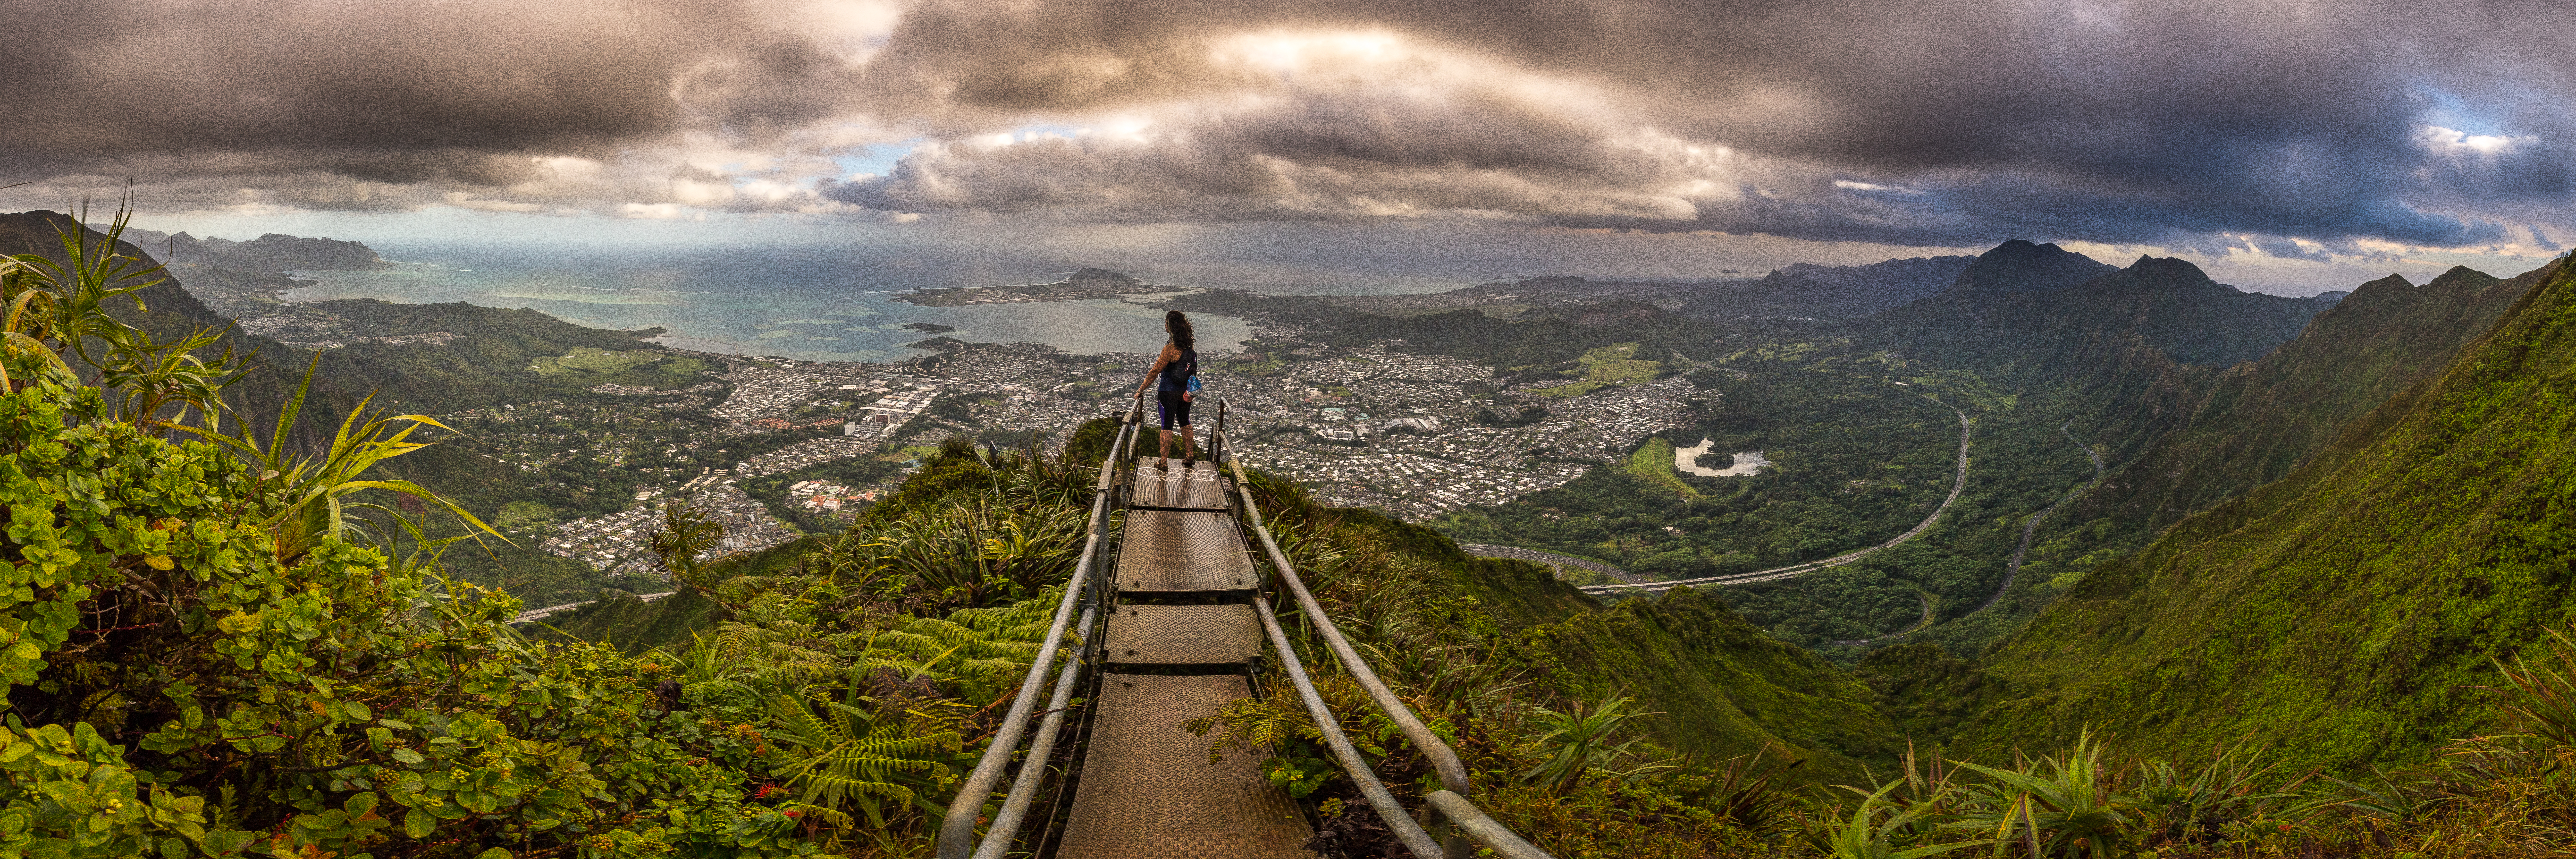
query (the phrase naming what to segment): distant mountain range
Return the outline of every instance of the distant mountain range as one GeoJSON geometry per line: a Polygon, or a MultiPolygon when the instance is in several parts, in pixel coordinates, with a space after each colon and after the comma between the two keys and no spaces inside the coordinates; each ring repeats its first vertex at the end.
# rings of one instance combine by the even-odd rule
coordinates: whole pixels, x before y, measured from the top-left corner
{"type": "Polygon", "coordinates": [[[1865,315],[1938,293],[1951,284],[1975,257],[1946,257],[1895,259],[1859,266],[1826,266],[1803,262],[1775,270],[1761,279],[1681,282],[1596,280],[1567,275],[1544,275],[1512,281],[1498,281],[1428,294],[1335,297],[1328,300],[1341,307],[1377,313],[1426,309],[1487,308],[1505,315],[1532,307],[1570,306],[1617,300],[1649,301],[1688,317],[1711,321],[1763,318],[1838,320],[1865,315]]]}
{"type": "MultiPolygon", "coordinates": [[[[315,270],[377,270],[394,266],[361,242],[323,238],[306,238],[270,232],[246,243],[211,237],[197,238],[186,232],[170,233],[129,228],[122,236],[156,258],[170,263],[266,274],[315,270]]],[[[104,231],[106,225],[90,224],[91,229],[104,231]]]]}
{"type": "Polygon", "coordinates": [[[1814,281],[1852,287],[1896,299],[1901,302],[1936,294],[1956,280],[1959,274],[1978,257],[1961,255],[1921,258],[1891,259],[1877,263],[1852,266],[1826,266],[1810,263],[1797,263],[1782,267],[1779,271],[1784,274],[1803,275],[1814,281]]]}
{"type": "Polygon", "coordinates": [[[1777,317],[1817,319],[1842,319],[1874,313],[1895,303],[1894,294],[1812,279],[1805,272],[1787,273],[1777,270],[1750,284],[1705,290],[1690,296],[1673,311],[1682,316],[1707,320],[1777,317]]]}

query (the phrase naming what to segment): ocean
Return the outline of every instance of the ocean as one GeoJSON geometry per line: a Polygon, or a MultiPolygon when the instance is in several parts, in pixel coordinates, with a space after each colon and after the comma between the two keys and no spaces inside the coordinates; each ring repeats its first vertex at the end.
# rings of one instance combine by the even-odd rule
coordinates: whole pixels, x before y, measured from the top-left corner
{"type": "MultiPolygon", "coordinates": [[[[954,326],[952,337],[977,342],[1038,342],[1075,354],[1155,350],[1163,341],[1158,308],[1109,300],[927,308],[890,300],[913,289],[1049,283],[1080,267],[1098,267],[1138,277],[1148,284],[1249,289],[1274,294],[1385,294],[1432,291],[1479,282],[1503,272],[1472,274],[1469,265],[1503,265],[1489,258],[1376,256],[1335,259],[1241,259],[1235,249],[1188,252],[1126,250],[1076,256],[954,248],[918,249],[881,246],[696,247],[415,244],[375,244],[382,257],[400,263],[386,270],[296,272],[320,284],[284,293],[287,300],[307,302],[362,297],[405,303],[466,302],[483,306],[534,309],[577,324],[607,328],[664,327],[668,346],[823,361],[886,361],[919,354],[906,346],[931,335],[900,329],[909,322],[954,326]]],[[[1243,319],[1195,317],[1201,343],[1228,349],[1251,334],[1243,319]]]]}

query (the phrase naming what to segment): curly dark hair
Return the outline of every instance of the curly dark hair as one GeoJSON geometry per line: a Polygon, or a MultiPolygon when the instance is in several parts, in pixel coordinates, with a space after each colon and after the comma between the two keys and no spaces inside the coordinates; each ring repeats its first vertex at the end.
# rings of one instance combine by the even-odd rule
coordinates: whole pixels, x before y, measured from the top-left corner
{"type": "Polygon", "coordinates": [[[1167,311],[1165,318],[1165,326],[1173,344],[1177,347],[1185,350],[1194,349],[1194,330],[1189,320],[1180,310],[1167,311]]]}

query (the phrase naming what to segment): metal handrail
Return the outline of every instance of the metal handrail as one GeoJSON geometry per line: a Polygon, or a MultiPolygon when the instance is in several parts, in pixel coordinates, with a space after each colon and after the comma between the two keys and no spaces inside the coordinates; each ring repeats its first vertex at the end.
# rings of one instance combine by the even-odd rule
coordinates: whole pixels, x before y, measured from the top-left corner
{"type": "Polygon", "coordinates": [[[1256,613],[1281,660],[1284,674],[1290,679],[1327,745],[1384,823],[1420,859],[1437,859],[1443,855],[1442,845],[1424,828],[1417,824],[1377,777],[1341,729],[1338,719],[1321,699],[1266,599],[1254,596],[1256,613]]]}
{"type": "Polygon", "coordinates": [[[1453,750],[1428,729],[1373,671],[1338,630],[1308,590],[1271,535],[1251,495],[1249,485],[1238,461],[1230,463],[1252,528],[1279,574],[1279,580],[1286,585],[1302,610],[1316,620],[1317,630],[1344,668],[1357,680],[1381,709],[1434,766],[1445,786],[1454,791],[1471,791],[1470,775],[1453,750]]]}
{"type": "Polygon", "coordinates": [[[1552,855],[1520,838],[1506,826],[1492,818],[1463,796],[1448,790],[1437,790],[1426,796],[1432,805],[1479,843],[1510,859],[1556,859],[1552,855]]]}
{"type": "MultiPolygon", "coordinates": [[[[1253,532],[1269,557],[1281,583],[1286,585],[1344,669],[1367,691],[1378,708],[1434,766],[1448,790],[1433,792],[1456,797],[1473,816],[1464,818],[1435,800],[1426,823],[1419,827],[1398,808],[1393,814],[1380,805],[1379,815],[1401,839],[1409,827],[1429,831],[1446,829],[1441,820],[1446,816],[1469,836],[1461,839],[1454,831],[1441,838],[1435,854],[1407,839],[1417,856],[1462,859],[1472,854],[1468,837],[1502,852],[1520,848],[1529,852],[1505,852],[1508,856],[1554,858],[1519,839],[1459,795],[1472,791],[1469,774],[1453,749],[1431,732],[1357,653],[1307,589],[1268,530],[1253,499],[1248,480],[1238,460],[1228,461],[1253,532]]],[[[1274,632],[1274,646],[1280,650],[1284,668],[1307,701],[1311,714],[1330,739],[1340,737],[1339,725],[1312,690],[1311,684],[1284,635],[1274,632]]],[[[1355,752],[1343,761],[1344,769],[1366,791],[1379,781],[1355,752]]],[[[1264,624],[1276,631],[1277,623],[1266,600],[1255,597],[1264,624]]],[[[1376,795],[1371,795],[1372,806],[1378,806],[1376,795]]]]}
{"type": "MultiPolygon", "coordinates": [[[[1481,811],[1459,793],[1468,790],[1468,775],[1452,748],[1429,731],[1356,652],[1309,593],[1262,520],[1240,463],[1227,456],[1249,522],[1277,571],[1345,670],[1365,688],[1380,709],[1433,764],[1449,789],[1429,793],[1428,824],[1417,823],[1369,767],[1320,696],[1267,598],[1257,593],[1253,599],[1256,614],[1308,712],[1340,764],[1384,822],[1418,859],[1460,859],[1470,854],[1469,838],[1511,859],[1554,859],[1481,811]],[[1433,830],[1452,830],[1435,841],[1433,830]]],[[[1067,631],[1065,623],[1078,603],[1084,610],[1076,629],[1090,631],[1105,602],[1105,586],[1091,574],[1106,543],[1107,509],[1116,476],[1143,435],[1141,391],[1122,419],[1123,426],[1101,468],[1085,547],[1041,650],[1002,725],[947,812],[937,846],[940,859],[999,859],[1008,853],[1040,786],[1074,689],[1079,685],[1083,660],[1077,655],[1060,670],[1050,704],[1003,804],[979,844],[973,826],[995,784],[1016,754],[1037,694],[1067,631]]],[[[1226,404],[1218,398],[1218,430],[1210,435],[1211,453],[1227,448],[1223,427],[1226,404]]]]}
{"type": "MultiPolygon", "coordinates": [[[[969,859],[980,854],[973,828],[986,800],[1017,751],[1039,691],[1054,662],[1076,605],[1084,601],[1092,569],[1103,545],[1109,496],[1115,472],[1124,460],[1124,449],[1132,445],[1140,424],[1141,398],[1122,420],[1123,426],[1102,463],[1084,549],[1040,650],[992,742],[960,788],[943,820],[937,846],[940,859],[969,859]]],[[[1031,752],[984,841],[985,845],[1009,846],[1034,794],[1039,771],[1061,725],[1065,704],[1081,667],[1079,658],[1067,662],[1045,720],[1031,752]]],[[[1099,606],[1095,600],[1085,611],[1080,629],[1088,629],[1099,606]]]]}
{"type": "MultiPolygon", "coordinates": [[[[1000,859],[1011,847],[1039,786],[1070,703],[1071,696],[1080,679],[1083,659],[1077,654],[1061,672],[1047,712],[1029,748],[1026,759],[1014,781],[1003,806],[990,823],[985,838],[973,854],[974,859],[1000,859]]],[[[1099,613],[1100,605],[1094,600],[1086,602],[1078,629],[1090,630],[1099,613]]]]}

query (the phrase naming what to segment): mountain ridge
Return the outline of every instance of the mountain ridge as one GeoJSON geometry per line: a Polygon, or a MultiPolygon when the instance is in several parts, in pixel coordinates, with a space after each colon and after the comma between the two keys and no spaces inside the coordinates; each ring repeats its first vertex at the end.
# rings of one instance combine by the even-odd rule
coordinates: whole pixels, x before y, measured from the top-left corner
{"type": "Polygon", "coordinates": [[[2555,262],[2505,280],[2456,266],[2419,288],[2394,275],[2367,283],[2315,318],[2296,339],[2239,372],[2230,372],[2196,404],[2186,422],[2076,504],[2077,521],[2108,517],[2133,520],[2149,531],[2163,528],[2183,516],[2281,477],[2331,442],[2341,427],[2445,366],[2457,352],[2562,263],[2555,262]]]}
{"type": "Polygon", "coordinates": [[[2443,367],[2344,428],[2330,447],[2279,481],[2185,518],[2139,553],[2099,567],[1980,666],[2000,679],[2041,691],[2007,700],[1970,722],[1958,745],[1982,749],[2069,737],[2084,726],[2123,737],[2143,752],[2200,750],[2261,735],[2290,766],[2337,769],[2420,761],[2436,744],[2486,728],[2494,711],[2473,687],[2494,682],[2490,658],[2546,640],[2543,631],[2576,613],[2576,581],[2564,576],[2564,547],[2571,542],[2561,488],[2576,477],[2576,269],[2561,265],[2443,367]]]}
{"type": "Polygon", "coordinates": [[[1956,280],[1957,276],[1977,258],[1973,255],[1932,257],[1893,258],[1876,263],[1830,267],[1812,263],[1795,263],[1781,267],[1779,271],[1790,274],[1804,274],[1815,281],[1843,285],[1878,293],[1894,299],[1899,303],[1936,294],[1956,280]]]}

